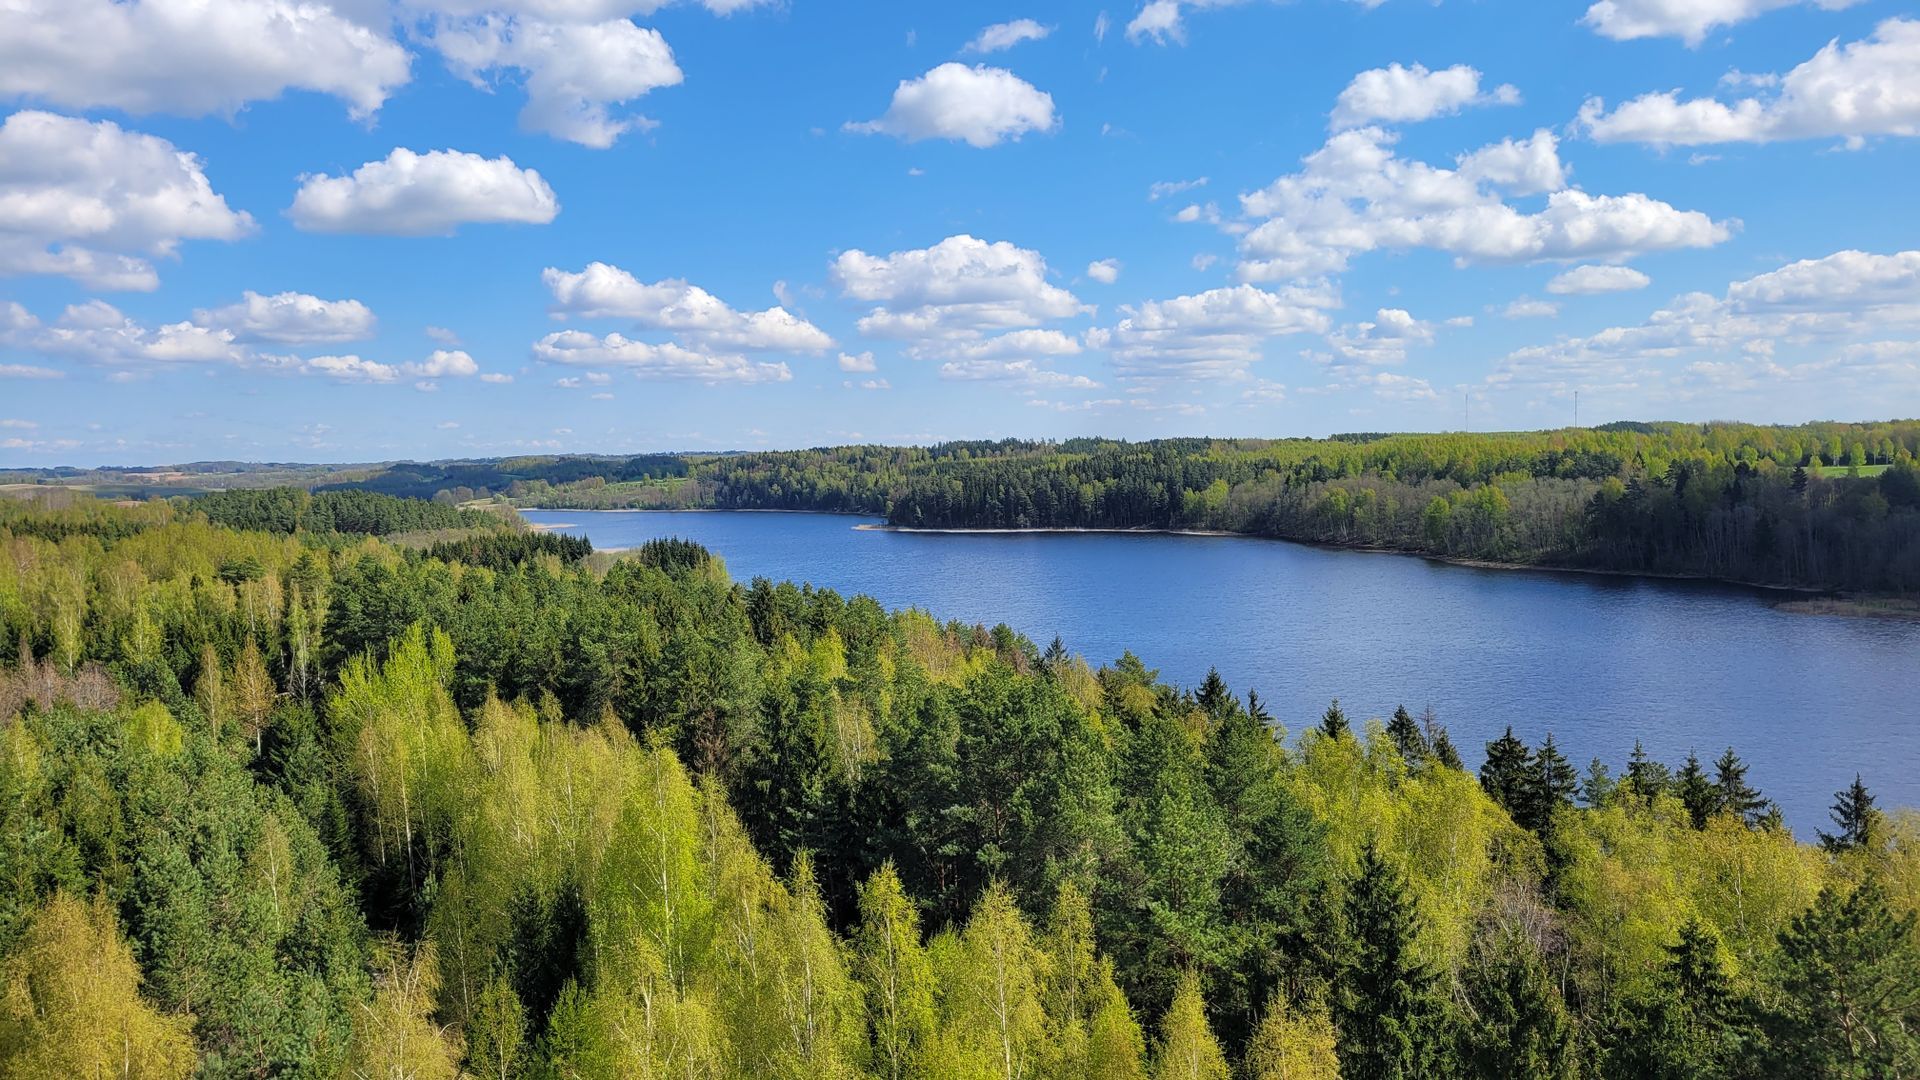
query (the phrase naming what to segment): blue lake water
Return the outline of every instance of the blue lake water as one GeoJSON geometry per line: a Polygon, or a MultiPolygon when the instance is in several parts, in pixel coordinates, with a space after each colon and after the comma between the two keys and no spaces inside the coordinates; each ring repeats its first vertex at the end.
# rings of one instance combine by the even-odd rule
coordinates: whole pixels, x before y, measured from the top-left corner
{"type": "Polygon", "coordinates": [[[921,607],[943,620],[1010,625],[1044,647],[1055,635],[1098,667],[1129,649],[1173,684],[1194,687],[1215,666],[1238,694],[1256,689],[1272,713],[1294,733],[1313,723],[1333,697],[1356,719],[1433,707],[1472,768],[1506,724],[1533,745],[1549,732],[1581,769],[1596,754],[1619,774],[1637,738],[1655,756],[1677,766],[1691,749],[1707,764],[1731,744],[1751,766],[1749,781],[1780,803],[1800,837],[1826,826],[1832,795],[1860,772],[1883,806],[1920,806],[1920,622],[1800,615],[1777,610],[1764,592],[1713,584],[1464,567],[1404,556],[1336,550],[1253,538],[1091,533],[939,534],[856,530],[861,519],[816,514],[547,511],[523,516],[609,549],[670,535],[696,540],[723,556],[734,579],[788,579],[875,597],[886,607],[921,607]]]}

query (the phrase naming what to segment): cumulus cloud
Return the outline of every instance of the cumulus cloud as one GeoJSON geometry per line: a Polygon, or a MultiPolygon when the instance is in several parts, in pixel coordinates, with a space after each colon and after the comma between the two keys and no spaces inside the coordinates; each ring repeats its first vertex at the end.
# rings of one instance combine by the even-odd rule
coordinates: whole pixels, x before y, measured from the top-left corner
{"type": "Polygon", "coordinates": [[[1832,40],[1811,58],[1776,80],[1764,79],[1759,93],[1726,101],[1715,98],[1682,99],[1673,91],[1641,95],[1608,112],[1600,98],[1589,99],[1580,110],[1580,123],[1587,134],[1598,142],[1637,142],[1660,146],[1689,146],[1735,142],[1761,143],[1802,138],[1845,138],[1853,141],[1880,135],[1920,136],[1920,20],[1894,17],[1879,24],[1871,38],[1842,45],[1832,40]]]}
{"type": "Polygon", "coordinates": [[[1339,366],[1363,366],[1397,365],[1405,362],[1412,346],[1432,343],[1436,328],[1430,323],[1416,318],[1404,309],[1380,308],[1371,321],[1362,321],[1342,327],[1326,337],[1329,352],[1308,354],[1309,358],[1339,366]]]}
{"type": "Polygon", "coordinates": [[[1148,40],[1161,44],[1185,42],[1184,15],[1186,11],[1197,11],[1238,5],[1246,0],[1149,0],[1124,29],[1128,39],[1137,43],[1148,40]]]}
{"type": "Polygon", "coordinates": [[[1087,344],[1108,350],[1123,378],[1238,376],[1261,357],[1265,342],[1275,337],[1299,333],[1325,333],[1329,327],[1328,311],[1339,304],[1329,287],[1292,287],[1274,292],[1245,284],[1164,300],[1153,300],[1120,309],[1124,317],[1113,327],[1090,331],[1087,344]]]}
{"type": "Polygon", "coordinates": [[[1122,267],[1120,260],[1108,258],[1090,263],[1086,272],[1088,277],[1103,284],[1113,284],[1118,280],[1122,267]]]}
{"type": "Polygon", "coordinates": [[[173,255],[182,241],[194,239],[234,240],[252,231],[254,222],[246,213],[234,211],[212,187],[197,157],[158,137],[128,131],[109,121],[89,121],[29,110],[11,114],[0,127],[0,274],[44,274],[65,276],[97,289],[151,291],[159,286],[152,260],[173,255]]]}
{"type": "Polygon", "coordinates": [[[1256,224],[1240,239],[1242,277],[1253,281],[1308,277],[1344,270],[1353,255],[1380,249],[1429,248],[1453,254],[1459,263],[1589,259],[1616,261],[1647,252],[1714,246],[1729,238],[1736,223],[1718,222],[1698,211],[1684,211],[1643,194],[1593,195],[1566,185],[1554,135],[1543,130],[1524,142],[1506,141],[1463,156],[1453,170],[1404,159],[1394,153],[1395,133],[1372,127],[1340,132],[1304,160],[1304,168],[1240,199],[1244,215],[1256,224]],[[1546,193],[1545,208],[1528,213],[1506,203],[1508,196],[1546,193]]]}
{"type": "Polygon", "coordinates": [[[424,361],[405,365],[403,371],[410,377],[431,379],[453,377],[471,377],[479,374],[478,364],[465,350],[434,350],[424,361]]]}
{"type": "Polygon", "coordinates": [[[303,343],[337,342],[363,339],[372,336],[376,321],[371,309],[356,300],[325,300],[308,294],[289,292],[266,296],[248,289],[238,303],[219,308],[196,311],[194,321],[200,324],[223,327],[234,332],[238,340],[258,342],[303,343]]]}
{"type": "MultiPolygon", "coordinates": [[[[432,42],[457,74],[483,89],[491,80],[509,72],[520,73],[528,99],[520,117],[522,128],[596,148],[608,148],[626,131],[651,127],[653,122],[640,115],[616,115],[613,110],[660,88],[676,85],[684,79],[668,44],[657,30],[640,27],[624,17],[582,22],[558,22],[532,17],[493,14],[439,25],[433,34],[432,42]]],[[[545,5],[592,9],[599,5],[561,5],[545,5]]]]}
{"type": "Polygon", "coordinates": [[[874,356],[871,350],[857,354],[839,353],[838,364],[839,369],[846,372],[861,373],[872,373],[878,368],[874,356]]]}
{"type": "Polygon", "coordinates": [[[963,53],[986,54],[1009,49],[1024,42],[1045,39],[1053,29],[1030,19],[1024,18],[986,27],[962,49],[963,53]]]}
{"type": "Polygon", "coordinates": [[[1920,331],[1920,250],[1883,254],[1846,250],[1733,282],[1721,297],[1699,292],[1680,295],[1639,324],[1607,328],[1595,334],[1519,349],[1502,360],[1489,380],[1490,384],[1643,388],[1651,381],[1683,379],[1690,373],[1725,386],[1730,380],[1777,380],[1815,371],[1844,376],[1852,365],[1893,350],[1920,357],[1920,344],[1910,339],[1920,331]],[[1781,363],[1782,352],[1804,357],[1796,366],[1781,363]]]}
{"type": "Polygon", "coordinates": [[[1554,277],[1546,286],[1546,291],[1556,295],[1591,295],[1638,290],[1647,287],[1652,281],[1647,275],[1630,267],[1588,264],[1572,268],[1554,277]]]}
{"type": "Polygon", "coordinates": [[[643,379],[679,380],[709,383],[789,382],[793,376],[785,363],[752,361],[741,355],[703,351],[671,342],[656,344],[629,339],[618,333],[599,336],[572,329],[549,334],[532,347],[536,359],[561,365],[624,369],[643,379]]]}
{"type": "Polygon", "coordinates": [[[1455,114],[1466,106],[1478,104],[1519,104],[1520,98],[1517,88],[1504,84],[1483,95],[1480,90],[1481,72],[1467,65],[1457,65],[1435,72],[1417,63],[1407,68],[1396,62],[1387,67],[1360,72],[1340,94],[1330,119],[1335,130],[1362,126],[1375,122],[1396,123],[1419,122],[1438,116],[1455,114]]]}
{"type": "Polygon", "coordinates": [[[341,98],[357,119],[373,114],[409,76],[409,54],[379,27],[355,22],[339,12],[340,5],[294,0],[9,0],[0,7],[0,93],[74,109],[112,108],[138,114],[161,112],[192,116],[235,112],[250,101],[273,99],[290,90],[309,91],[341,98]]]}
{"type": "Polygon", "coordinates": [[[383,160],[365,163],[348,176],[305,176],[288,214],[299,229],[322,232],[409,236],[452,235],[461,224],[488,223],[547,224],[560,211],[557,196],[536,170],[520,168],[506,156],[490,159],[461,151],[437,150],[422,154],[398,147],[383,160]]]}
{"type": "Polygon", "coordinates": [[[1037,252],[1004,241],[988,242],[965,234],[951,236],[930,247],[876,256],[857,249],[843,252],[831,266],[831,276],[845,297],[877,305],[858,321],[863,335],[906,339],[976,338],[989,331],[1034,327],[1050,320],[1071,317],[1083,311],[1080,302],[1069,292],[1048,282],[1046,260],[1037,252]]]}
{"type": "Polygon", "coordinates": [[[889,110],[877,120],[847,124],[849,131],[886,134],[913,141],[935,138],[963,141],[980,149],[1018,138],[1027,133],[1052,131],[1058,123],[1051,97],[1005,69],[948,62],[929,71],[918,79],[903,80],[896,89],[889,110]]]}
{"type": "Polygon", "coordinates": [[[542,277],[553,296],[555,316],[630,319],[642,328],[672,332],[707,349],[820,352],[834,346],[833,339],[818,327],[778,306],[760,312],[739,312],[705,290],[677,278],[645,284],[626,271],[606,263],[594,262],[577,274],[548,267],[542,277]]]}
{"type": "MultiPolygon", "coordinates": [[[[1599,0],[1587,9],[1583,22],[1601,35],[1618,40],[1668,36],[1681,38],[1690,46],[1697,45],[1716,27],[1735,25],[1772,10],[1798,5],[1808,0],[1599,0]]],[[[1816,6],[1830,11],[1850,7],[1860,0],[1810,0],[1816,6]]]]}

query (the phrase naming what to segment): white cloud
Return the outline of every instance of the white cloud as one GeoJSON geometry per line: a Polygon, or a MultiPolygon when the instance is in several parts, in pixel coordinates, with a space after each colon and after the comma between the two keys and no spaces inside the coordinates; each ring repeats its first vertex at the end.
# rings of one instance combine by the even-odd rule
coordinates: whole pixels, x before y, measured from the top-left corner
{"type": "Polygon", "coordinates": [[[904,80],[897,86],[888,112],[874,121],[847,124],[849,131],[888,134],[911,141],[933,138],[959,140],[981,149],[1028,133],[1053,131],[1057,124],[1052,97],[1004,69],[948,62],[933,69],[918,79],[904,80]]]}
{"type": "Polygon", "coordinates": [[[1554,277],[1546,286],[1546,291],[1556,295],[1589,295],[1633,291],[1647,287],[1652,281],[1647,275],[1630,267],[1588,264],[1572,268],[1554,277]]]}
{"type": "Polygon", "coordinates": [[[1009,360],[976,359],[952,361],[942,364],[939,370],[940,377],[948,380],[1009,382],[1036,389],[1097,389],[1102,385],[1087,376],[1041,368],[1031,359],[1009,360]]]}
{"type": "Polygon", "coordinates": [[[64,373],[57,370],[34,365],[14,364],[0,364],[0,378],[35,380],[47,380],[64,378],[64,373]]]}
{"type": "Polygon", "coordinates": [[[444,327],[430,325],[425,327],[424,332],[429,339],[446,346],[453,347],[461,344],[461,339],[455,331],[444,327]]]}
{"type": "Polygon", "coordinates": [[[197,157],[160,138],[125,130],[110,121],[92,122],[35,111],[12,113],[0,127],[0,274],[47,274],[65,276],[102,290],[153,290],[159,283],[151,260],[173,255],[181,241],[193,239],[234,240],[252,231],[253,221],[246,213],[233,211],[212,188],[197,157]]]}
{"type": "Polygon", "coordinates": [[[202,325],[217,326],[233,331],[239,341],[294,343],[338,342],[363,339],[372,336],[376,321],[370,309],[357,300],[325,300],[308,294],[289,292],[266,296],[248,289],[239,303],[215,309],[196,311],[194,321],[202,325]]]}
{"type": "Polygon", "coordinates": [[[1078,355],[1084,349],[1078,340],[1060,331],[1051,329],[1024,329],[972,341],[944,341],[915,347],[914,356],[921,358],[948,358],[962,360],[994,360],[1078,355]]]}
{"type": "Polygon", "coordinates": [[[1149,0],[1126,26],[1126,35],[1130,41],[1152,40],[1160,44],[1185,42],[1184,10],[1202,10],[1238,5],[1246,0],[1149,0]]]}
{"type": "MultiPolygon", "coordinates": [[[[1772,10],[1798,5],[1807,0],[1600,0],[1587,9],[1583,21],[1601,35],[1618,40],[1668,36],[1681,38],[1690,45],[1698,45],[1713,28],[1737,24],[1772,10]]],[[[1835,10],[1851,6],[1859,0],[1811,0],[1819,8],[1835,10]]]]}
{"type": "Polygon", "coordinates": [[[1587,134],[1599,142],[1637,142],[1660,146],[1689,146],[1734,142],[1760,143],[1803,138],[1842,138],[1857,140],[1879,135],[1920,136],[1920,19],[1891,18],[1879,24],[1872,38],[1843,45],[1835,41],[1755,95],[1724,102],[1714,98],[1680,99],[1675,91],[1645,94],[1606,112],[1601,100],[1589,99],[1580,111],[1580,122],[1587,134]]]}
{"type": "Polygon", "coordinates": [[[965,234],[951,236],[930,247],[875,256],[856,249],[841,253],[830,268],[833,280],[847,298],[878,305],[858,321],[862,334],[907,339],[970,338],[988,331],[1029,327],[1081,313],[1081,303],[1069,292],[1047,281],[1047,265],[1039,253],[1004,241],[990,243],[965,234]]]}
{"type": "Polygon", "coordinates": [[[1119,373],[1125,378],[1237,376],[1261,357],[1265,341],[1274,337],[1304,332],[1325,333],[1329,326],[1328,312],[1339,301],[1327,287],[1293,287],[1273,292],[1245,284],[1121,308],[1124,317],[1112,328],[1089,331],[1088,345],[1109,350],[1119,373]]]}
{"type": "Polygon", "coordinates": [[[232,331],[182,322],[147,328],[101,300],[68,306],[54,325],[33,327],[24,334],[10,335],[11,342],[33,350],[111,366],[133,366],[210,363],[241,364],[247,361],[250,352],[238,344],[232,331]]]}
{"type": "Polygon", "coordinates": [[[1094,25],[1093,32],[1097,42],[1103,42],[1109,31],[1111,23],[1107,12],[1103,10],[1098,13],[1094,25]]]}
{"type": "Polygon", "coordinates": [[[9,0],[0,7],[0,93],[74,109],[114,108],[137,114],[164,112],[191,116],[234,113],[251,101],[274,99],[289,90],[311,91],[343,99],[356,119],[371,115],[409,76],[409,53],[379,29],[353,21],[328,4],[295,0],[9,0]]]}
{"type": "Polygon", "coordinates": [[[297,366],[305,373],[334,379],[338,381],[383,384],[396,382],[400,377],[399,370],[390,365],[364,359],[357,355],[322,355],[299,361],[297,366]]]}
{"type": "Polygon", "coordinates": [[[560,22],[598,22],[635,15],[651,16],[664,9],[677,6],[698,6],[715,15],[728,16],[757,7],[776,7],[782,0],[413,0],[412,6],[452,15],[476,15],[492,13],[525,16],[560,22]]]}
{"type": "Polygon", "coordinates": [[[1454,255],[1458,263],[1588,259],[1617,260],[1648,252],[1713,246],[1729,238],[1736,223],[1717,222],[1701,212],[1680,210],[1643,194],[1592,195],[1565,184],[1553,134],[1541,130],[1523,144],[1509,140],[1463,156],[1454,171],[1400,158],[1392,150],[1398,136],[1377,127],[1340,132],[1304,160],[1304,169],[1240,199],[1244,214],[1259,223],[1241,239],[1241,276],[1253,281],[1308,277],[1344,270],[1353,255],[1380,249],[1430,248],[1454,255]],[[1504,201],[1511,195],[1540,193],[1548,192],[1544,209],[1523,212],[1504,201]]]}
{"type": "Polygon", "coordinates": [[[1509,303],[1502,311],[1503,317],[1509,320],[1558,317],[1560,306],[1557,302],[1539,300],[1522,296],[1509,303]]]}
{"type": "Polygon", "coordinates": [[[857,354],[839,353],[838,364],[839,369],[846,372],[861,373],[872,373],[878,368],[874,356],[871,350],[857,354]]]}
{"type": "Polygon", "coordinates": [[[1818,371],[1844,375],[1869,344],[1881,354],[1890,349],[1920,353],[1920,345],[1912,341],[1888,343],[1891,336],[1920,334],[1920,250],[1883,255],[1850,250],[1796,263],[1730,284],[1722,297],[1697,292],[1680,295],[1639,324],[1605,329],[1595,334],[1516,350],[1499,363],[1489,383],[1644,389],[1651,382],[1693,375],[1727,385],[1729,379],[1779,379],[1818,371]],[[1800,368],[1789,368],[1775,360],[1782,351],[1809,357],[1800,368]]]}
{"type": "Polygon", "coordinates": [[[1120,260],[1109,258],[1090,263],[1086,272],[1087,276],[1103,284],[1113,284],[1118,280],[1122,267],[1120,260]]]}
{"type": "Polygon", "coordinates": [[[1330,119],[1335,130],[1363,126],[1372,122],[1401,123],[1422,121],[1438,116],[1456,113],[1466,106],[1477,104],[1519,104],[1519,93],[1512,85],[1502,85],[1482,96],[1480,89],[1481,72],[1467,65],[1457,65],[1434,72],[1417,63],[1407,68],[1396,62],[1387,67],[1359,72],[1339,96],[1330,119]]]}
{"type": "Polygon", "coordinates": [[[1207,185],[1209,181],[1208,177],[1203,176],[1189,180],[1154,182],[1149,189],[1149,201],[1154,201],[1207,185]]]}
{"type": "Polygon", "coordinates": [[[572,329],[549,334],[533,346],[535,358],[560,365],[621,368],[632,371],[638,378],[697,381],[710,384],[727,382],[750,383],[791,381],[792,375],[786,364],[751,361],[743,356],[694,350],[676,343],[654,344],[632,340],[616,333],[600,337],[572,329]]]}
{"type": "Polygon", "coordinates": [[[483,373],[479,376],[480,382],[491,384],[508,384],[514,382],[514,376],[504,373],[483,373]]]}
{"type": "Polygon", "coordinates": [[[1024,42],[1044,39],[1052,32],[1052,28],[1041,24],[1032,19],[1023,18],[986,27],[962,49],[963,53],[986,54],[1009,49],[1024,42]]]}
{"type": "Polygon", "coordinates": [[[480,223],[547,224],[560,211],[556,195],[536,170],[519,168],[506,155],[492,159],[448,149],[419,153],[397,147],[383,160],[365,163],[348,176],[305,176],[288,214],[300,229],[323,232],[411,236],[452,235],[461,224],[480,223]]]}
{"type": "Polygon", "coordinates": [[[0,418],[0,428],[23,430],[34,430],[39,427],[38,422],[15,418],[0,418]]]}
{"type": "Polygon", "coordinates": [[[596,261],[576,274],[548,267],[542,277],[555,299],[554,314],[592,318],[628,318],[644,328],[674,332],[706,348],[819,352],[834,346],[831,336],[780,306],[757,312],[739,312],[701,288],[675,278],[647,285],[618,267],[596,261]]]}
{"type": "Polygon", "coordinates": [[[433,351],[427,359],[421,362],[404,365],[404,373],[411,377],[430,379],[453,377],[471,377],[479,374],[478,364],[466,351],[441,349],[433,351]]]}
{"type": "Polygon", "coordinates": [[[1327,336],[1330,353],[1310,353],[1308,357],[1339,366],[1363,366],[1396,365],[1405,362],[1412,346],[1432,343],[1436,331],[1431,323],[1417,319],[1404,309],[1380,308],[1372,321],[1362,321],[1346,326],[1327,336]]]}
{"type": "Polygon", "coordinates": [[[457,74],[482,88],[490,77],[509,71],[521,72],[528,100],[519,118],[523,128],[595,148],[608,148],[626,131],[651,127],[653,123],[640,115],[615,115],[612,106],[624,105],[656,89],[676,85],[684,78],[665,39],[654,29],[640,27],[624,17],[588,22],[552,22],[538,18],[495,14],[437,26],[431,40],[457,74]]]}

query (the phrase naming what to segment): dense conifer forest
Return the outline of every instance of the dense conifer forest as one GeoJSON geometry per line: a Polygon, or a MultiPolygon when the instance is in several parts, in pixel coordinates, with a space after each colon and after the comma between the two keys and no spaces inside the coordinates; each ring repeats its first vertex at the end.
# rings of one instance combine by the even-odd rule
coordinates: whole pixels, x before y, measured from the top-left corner
{"type": "MultiPolygon", "coordinates": [[[[953,1077],[957,1078],[1894,1077],[1920,1075],[1920,814],[1880,808],[1860,784],[1837,793],[1830,830],[1804,840],[1789,833],[1736,752],[1663,764],[1638,751],[1577,769],[1545,729],[1505,734],[1470,772],[1439,717],[1269,716],[1252,688],[1170,686],[1131,654],[1094,668],[1064,647],[784,583],[731,581],[720,559],[690,542],[661,541],[619,558],[364,494],[352,501],[286,496],[113,506],[0,500],[0,1076],[10,1077],[953,1077]],[[431,546],[381,538],[453,526],[431,546]]],[[[986,465],[1036,477],[1135,458],[1186,471],[1181,492],[1260,485],[1259,449],[1111,445],[987,453],[910,475],[889,508],[923,505],[911,491],[986,465]]],[[[1574,436],[1572,474],[1528,477],[1685,503],[1721,465],[1578,461],[1650,435],[1596,432],[1574,436]],[[1690,479],[1628,493],[1637,469],[1690,479]]],[[[1310,491],[1454,483],[1469,501],[1520,466],[1504,458],[1426,472],[1357,439],[1351,472],[1308,481],[1310,491]]],[[[1859,481],[1808,476],[1802,507],[1855,498],[1859,481]]],[[[1746,463],[1769,486],[1801,467],[1746,463]]]]}

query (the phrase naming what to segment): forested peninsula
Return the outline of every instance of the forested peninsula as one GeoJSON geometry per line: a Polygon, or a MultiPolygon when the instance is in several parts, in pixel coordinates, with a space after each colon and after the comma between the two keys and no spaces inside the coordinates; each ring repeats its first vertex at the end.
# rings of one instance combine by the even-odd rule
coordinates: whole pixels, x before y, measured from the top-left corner
{"type": "MultiPolygon", "coordinates": [[[[449,505],[299,491],[132,505],[0,499],[0,1076],[12,1077],[661,1077],[1246,1078],[1894,1077],[1920,1075],[1920,814],[1880,808],[1859,783],[1837,793],[1830,830],[1802,841],[1786,829],[1736,752],[1666,764],[1628,747],[1577,770],[1545,730],[1505,734],[1469,773],[1440,717],[1270,716],[1252,688],[1170,686],[1131,655],[1095,669],[1064,647],[787,583],[732,581],[720,559],[691,542],[663,540],[615,558],[449,505]]],[[[1801,506],[1859,499],[1863,479],[1808,476],[1801,506]]],[[[1070,468],[1065,446],[988,456],[987,465],[1070,468]]],[[[1203,444],[1112,449],[1174,464],[1213,460],[1203,444]]],[[[1442,483],[1366,476],[1313,480],[1324,491],[1442,483]]]]}

